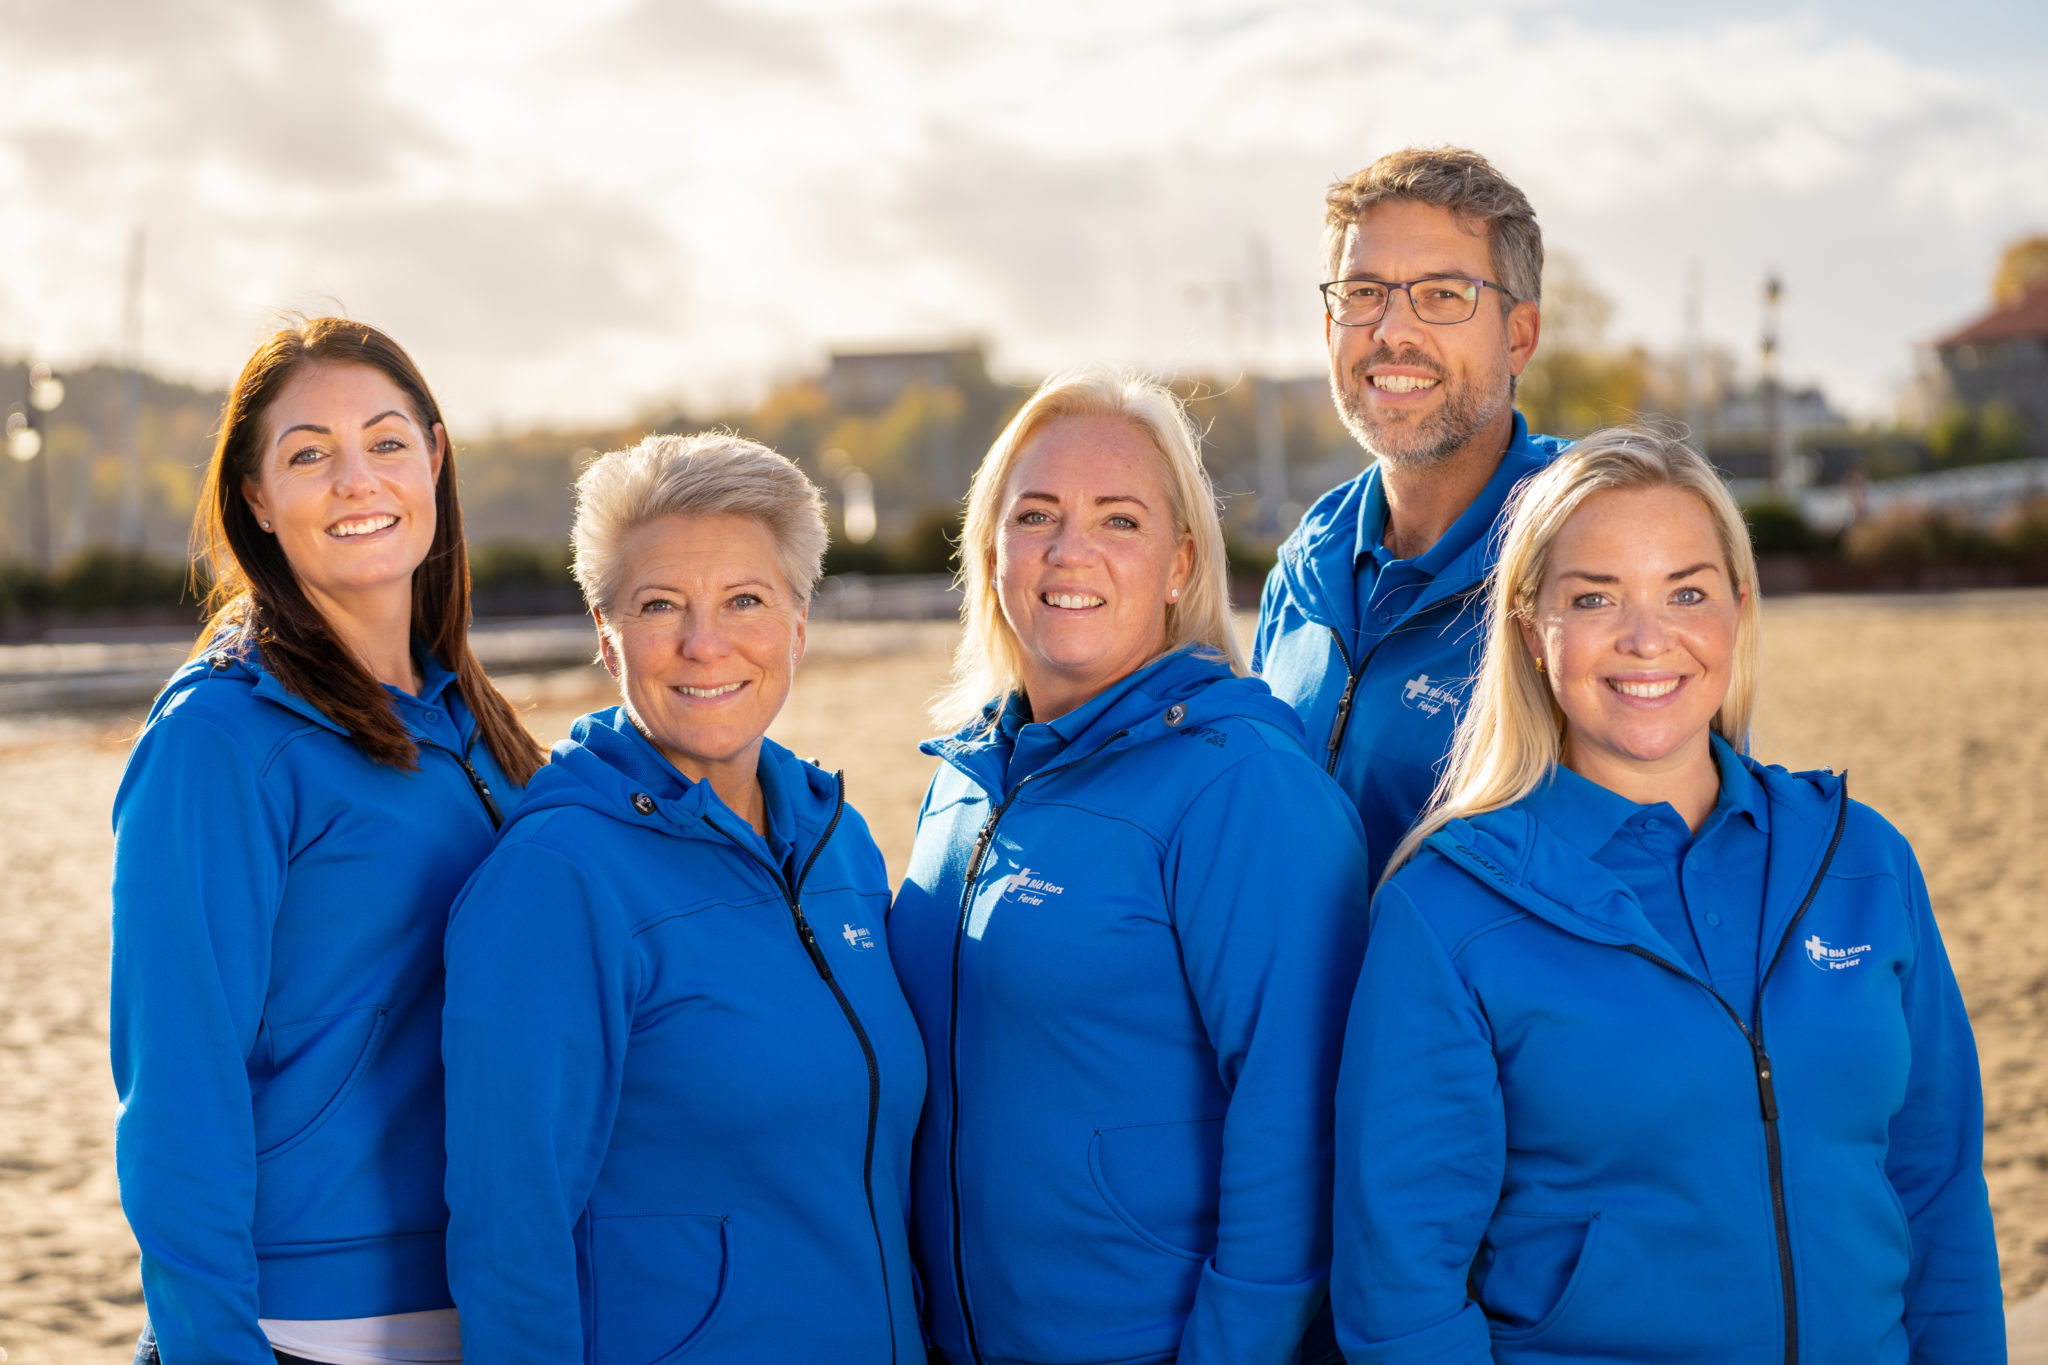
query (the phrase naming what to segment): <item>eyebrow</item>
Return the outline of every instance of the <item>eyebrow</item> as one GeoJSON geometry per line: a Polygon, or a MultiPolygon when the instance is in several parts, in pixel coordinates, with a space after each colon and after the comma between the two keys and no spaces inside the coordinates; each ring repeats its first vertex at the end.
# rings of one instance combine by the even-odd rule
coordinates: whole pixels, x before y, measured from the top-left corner
{"type": "MultiPolygon", "coordinates": [[[[332,435],[331,429],[325,426],[308,423],[300,423],[287,428],[280,432],[274,444],[281,444],[286,436],[298,431],[307,431],[322,435],[332,435]]],[[[403,421],[407,419],[405,414],[399,410],[394,409],[382,412],[364,422],[362,429],[366,430],[389,418],[396,417],[403,421]]]]}
{"type": "MultiPolygon", "coordinates": [[[[1142,509],[1149,510],[1148,505],[1140,498],[1133,495],[1115,494],[1097,496],[1093,502],[1098,506],[1121,503],[1134,504],[1142,509]]],[[[1058,504],[1061,498],[1049,492],[1027,491],[1017,495],[1017,501],[1038,500],[1058,504]]]]}
{"type": "MultiPolygon", "coordinates": [[[[1467,267],[1448,266],[1426,270],[1412,278],[1416,281],[1441,278],[1475,279],[1483,276],[1474,275],[1467,267]]],[[[1387,274],[1375,274],[1361,270],[1344,275],[1338,282],[1356,282],[1360,281],[1383,282],[1393,282],[1394,276],[1387,274]]]]}
{"type": "MultiPolygon", "coordinates": [[[[1578,570],[1565,570],[1558,575],[1559,579],[1574,578],[1597,584],[1617,584],[1620,580],[1618,576],[1610,574],[1599,574],[1578,570]]],[[[1668,574],[1667,581],[1678,581],[1701,572],[1720,572],[1720,566],[1710,561],[1704,561],[1668,574]]]]}

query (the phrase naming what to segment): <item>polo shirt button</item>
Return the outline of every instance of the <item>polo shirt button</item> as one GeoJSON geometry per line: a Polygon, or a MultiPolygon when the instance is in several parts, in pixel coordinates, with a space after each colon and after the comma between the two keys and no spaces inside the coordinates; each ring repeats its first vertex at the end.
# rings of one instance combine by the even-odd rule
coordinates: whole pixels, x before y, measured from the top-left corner
{"type": "Polygon", "coordinates": [[[1697,858],[1692,857],[1688,857],[1685,862],[1685,867],[1687,871],[1698,871],[1698,866],[1697,858]]]}
{"type": "Polygon", "coordinates": [[[424,712],[424,720],[430,724],[437,724],[441,719],[441,714],[436,710],[430,709],[424,712]]]}
{"type": "Polygon", "coordinates": [[[1382,623],[1387,623],[1391,621],[1392,617],[1391,611],[1383,610],[1377,613],[1377,620],[1382,623]]]}
{"type": "Polygon", "coordinates": [[[1644,828],[1653,831],[1660,829],[1661,821],[1655,817],[1649,817],[1644,820],[1644,828]]]}
{"type": "Polygon", "coordinates": [[[1715,912],[1708,912],[1705,917],[1708,926],[1718,928],[1721,922],[1720,916],[1715,912]]]}

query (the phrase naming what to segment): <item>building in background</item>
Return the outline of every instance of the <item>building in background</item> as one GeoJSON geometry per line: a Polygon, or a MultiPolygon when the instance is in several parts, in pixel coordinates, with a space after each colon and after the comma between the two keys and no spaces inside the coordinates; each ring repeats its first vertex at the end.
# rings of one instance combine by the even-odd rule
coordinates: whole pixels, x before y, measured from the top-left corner
{"type": "Polygon", "coordinates": [[[1957,403],[1979,414],[2001,408],[2018,418],[2026,455],[2048,458],[2048,278],[2043,278],[2017,297],[1936,342],[1936,351],[1950,391],[1957,403]]]}

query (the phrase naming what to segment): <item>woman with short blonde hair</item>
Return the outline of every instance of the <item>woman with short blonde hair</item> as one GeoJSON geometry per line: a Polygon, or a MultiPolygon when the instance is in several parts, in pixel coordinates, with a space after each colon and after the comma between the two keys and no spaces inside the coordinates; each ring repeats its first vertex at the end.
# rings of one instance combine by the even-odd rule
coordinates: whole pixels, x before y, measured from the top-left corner
{"type": "Polygon", "coordinates": [[[886,955],[887,871],[841,781],[764,737],[790,692],[825,545],[822,497],[789,459],[727,432],[655,437],[599,459],[579,478],[574,567],[599,630],[601,660],[621,683],[621,704],[578,720],[451,914],[447,936],[448,1268],[470,1358],[500,1363],[814,1360],[911,1363],[923,1357],[906,1229],[910,1146],[925,1087],[922,1048],[886,955]]]}
{"type": "Polygon", "coordinates": [[[1309,756],[1297,716],[1245,671],[1231,628],[1218,506],[1179,401],[1155,382],[1092,369],[1050,379],[997,440],[974,480],[962,548],[965,633],[939,714],[958,728],[924,749],[943,760],[922,809],[908,876],[891,910],[891,948],[932,1064],[930,1099],[916,1148],[913,1238],[936,1356],[945,1362],[1155,1360],[1293,1365],[1323,1295],[1327,1255],[1329,1105],[1342,1018],[1362,948],[1366,863],[1355,811],[1309,756]]]}
{"type": "Polygon", "coordinates": [[[1997,1258],[1982,1170],[1982,1100],[1969,1024],[1911,848],[1833,772],[1786,773],[1744,753],[1757,686],[1758,614],[1754,561],[1739,513],[1711,465],[1671,434],[1620,427],[1573,446],[1511,499],[1481,670],[1438,796],[1397,851],[1378,894],[1339,1077],[1333,1307],[1347,1358],[1380,1362],[1613,1360],[1658,1362],[1996,1360],[2005,1355],[1997,1258]]]}

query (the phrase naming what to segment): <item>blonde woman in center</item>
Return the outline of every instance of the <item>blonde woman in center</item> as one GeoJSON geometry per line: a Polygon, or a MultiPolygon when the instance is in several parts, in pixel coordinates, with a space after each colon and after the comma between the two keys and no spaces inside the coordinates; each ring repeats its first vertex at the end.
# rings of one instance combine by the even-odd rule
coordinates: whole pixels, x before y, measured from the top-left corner
{"type": "Polygon", "coordinates": [[[1355,810],[1310,758],[1297,716],[1246,671],[1232,627],[1217,504],[1179,402],[1160,385],[1099,370],[1049,379],[997,440],[974,479],[962,543],[965,634],[939,715],[955,732],[924,747],[940,760],[889,924],[889,946],[928,1051],[931,1085],[913,1159],[913,1240],[936,1357],[952,1365],[1103,1362],[1292,1363],[1324,1295],[1328,1250],[1330,1100],[1344,1013],[1362,951],[1366,864],[1355,810]]]}
{"type": "Polygon", "coordinates": [[[1593,434],[1524,485],[1509,508],[1480,670],[1439,794],[1391,858],[1349,1027],[1339,1094],[1334,1304],[1339,1337],[1353,1365],[1577,1361],[1860,1365],[2004,1360],[1997,1254],[1981,1167],[1982,1101],[1971,1031],[1911,848],[1831,772],[1788,773],[1745,754],[1759,673],[1755,563],[1742,516],[1710,465],[1670,435],[1625,427],[1593,434]]]}

